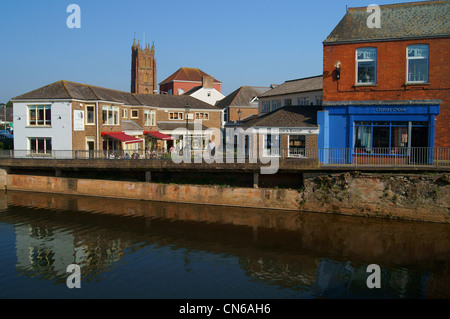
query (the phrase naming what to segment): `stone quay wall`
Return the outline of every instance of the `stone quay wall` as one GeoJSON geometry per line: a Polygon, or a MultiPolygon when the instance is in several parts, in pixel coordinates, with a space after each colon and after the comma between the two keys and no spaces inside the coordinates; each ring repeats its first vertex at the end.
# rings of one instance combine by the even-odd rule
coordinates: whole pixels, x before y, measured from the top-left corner
{"type": "Polygon", "coordinates": [[[444,223],[450,223],[450,174],[433,172],[428,174],[381,174],[356,172],[310,173],[303,173],[303,186],[298,189],[225,187],[213,186],[161,184],[157,183],[99,180],[41,176],[7,174],[5,170],[0,170],[0,183],[6,191],[11,190],[120,198],[179,203],[193,203],[198,204],[285,210],[338,214],[356,216],[444,223]]]}

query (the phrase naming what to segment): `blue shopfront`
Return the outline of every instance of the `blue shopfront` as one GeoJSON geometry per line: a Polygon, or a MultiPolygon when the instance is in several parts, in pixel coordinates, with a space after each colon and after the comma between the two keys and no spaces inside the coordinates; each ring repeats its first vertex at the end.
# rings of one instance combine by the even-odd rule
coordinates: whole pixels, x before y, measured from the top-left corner
{"type": "Polygon", "coordinates": [[[435,100],[431,101],[405,101],[383,102],[379,101],[363,102],[358,101],[350,102],[324,102],[324,110],[318,113],[319,135],[318,147],[321,151],[321,162],[328,163],[342,164],[372,162],[374,158],[385,163],[393,162],[401,164],[415,162],[423,164],[430,164],[433,159],[433,155],[435,128],[435,118],[439,113],[441,101],[435,100]]]}

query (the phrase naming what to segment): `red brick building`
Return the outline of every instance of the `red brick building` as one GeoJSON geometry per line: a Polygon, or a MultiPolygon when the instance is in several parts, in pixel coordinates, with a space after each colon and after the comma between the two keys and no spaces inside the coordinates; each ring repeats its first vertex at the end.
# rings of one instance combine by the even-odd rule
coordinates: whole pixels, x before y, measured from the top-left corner
{"type": "MultiPolygon", "coordinates": [[[[182,67],[175,72],[170,76],[159,84],[160,86],[160,94],[180,95],[196,87],[204,86],[205,79],[209,81],[210,76],[206,73],[199,69],[195,68],[190,68],[182,67]]],[[[212,83],[211,87],[221,93],[222,83],[214,78],[212,78],[212,83]]]]}
{"type": "Polygon", "coordinates": [[[368,22],[372,13],[366,8],[349,8],[347,13],[323,43],[323,88],[324,114],[319,115],[319,122],[329,130],[320,136],[319,147],[365,148],[368,152],[374,147],[396,148],[401,147],[450,147],[450,66],[448,59],[450,52],[450,25],[448,15],[450,11],[450,1],[423,1],[379,6],[380,28],[370,28],[368,22]]]}

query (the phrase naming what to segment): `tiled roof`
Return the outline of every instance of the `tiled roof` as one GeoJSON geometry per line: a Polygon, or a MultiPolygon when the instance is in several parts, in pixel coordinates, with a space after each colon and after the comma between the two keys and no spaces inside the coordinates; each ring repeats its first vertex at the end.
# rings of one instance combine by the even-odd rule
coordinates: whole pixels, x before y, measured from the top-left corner
{"type": "Polygon", "coordinates": [[[189,96],[158,95],[140,94],[136,94],[84,84],[67,81],[62,80],[51,84],[19,96],[12,99],[12,101],[19,100],[39,100],[74,99],[88,101],[100,101],[121,103],[130,106],[150,106],[166,108],[184,108],[187,103],[192,109],[207,109],[220,110],[219,108],[189,96]]]}
{"type": "Polygon", "coordinates": [[[216,103],[217,107],[224,108],[228,106],[250,106],[250,102],[256,97],[266,92],[271,88],[267,87],[242,86],[221,100],[216,103]]]}
{"type": "MultiPolygon", "coordinates": [[[[204,76],[208,76],[208,74],[197,68],[189,68],[183,67],[179,69],[166,79],[160,83],[160,85],[168,82],[175,81],[185,81],[202,82],[202,77],[204,76]]],[[[216,79],[213,78],[214,83],[222,83],[216,79]]]]}
{"type": "Polygon", "coordinates": [[[144,129],[141,127],[135,122],[131,120],[123,120],[121,121],[122,127],[122,131],[140,131],[144,129]]]}
{"type": "Polygon", "coordinates": [[[265,97],[269,97],[281,95],[292,94],[312,91],[323,90],[323,79],[322,75],[319,76],[317,76],[300,79],[295,80],[287,81],[260,95],[259,96],[260,98],[265,97]]]}
{"type": "Polygon", "coordinates": [[[274,111],[259,117],[251,119],[247,121],[242,123],[241,127],[317,127],[317,112],[323,109],[321,106],[286,106],[274,111]]]}
{"type": "Polygon", "coordinates": [[[444,0],[440,1],[425,1],[384,5],[380,5],[380,10],[381,28],[369,28],[367,25],[367,19],[373,12],[367,12],[367,7],[353,8],[349,8],[346,14],[327,38],[325,39],[324,44],[352,42],[360,42],[407,39],[429,37],[446,37],[450,36],[450,21],[449,17],[450,7],[450,0],[444,0]]]}
{"type": "Polygon", "coordinates": [[[188,95],[161,95],[141,94],[137,94],[136,97],[142,105],[153,106],[161,108],[184,108],[188,104],[193,109],[200,109],[217,110],[221,109],[195,98],[188,95]]]}

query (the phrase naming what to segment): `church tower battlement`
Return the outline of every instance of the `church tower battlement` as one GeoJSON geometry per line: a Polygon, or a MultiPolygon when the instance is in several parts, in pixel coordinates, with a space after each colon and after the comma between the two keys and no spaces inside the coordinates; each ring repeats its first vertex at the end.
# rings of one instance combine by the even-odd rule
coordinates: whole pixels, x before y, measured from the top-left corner
{"type": "Polygon", "coordinates": [[[150,48],[149,44],[148,44],[141,48],[139,41],[136,45],[135,38],[132,47],[131,76],[131,93],[144,94],[157,94],[156,67],[155,51],[154,42],[150,48]]]}

